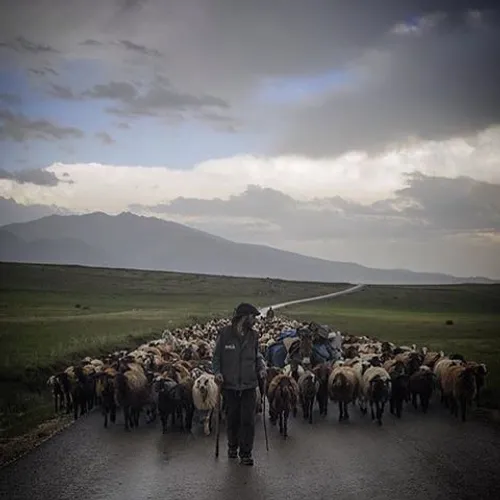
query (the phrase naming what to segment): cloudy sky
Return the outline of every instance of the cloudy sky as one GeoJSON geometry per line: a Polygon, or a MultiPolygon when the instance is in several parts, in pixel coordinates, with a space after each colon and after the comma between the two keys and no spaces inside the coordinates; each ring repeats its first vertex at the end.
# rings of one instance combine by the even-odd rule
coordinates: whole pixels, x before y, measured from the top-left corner
{"type": "Polygon", "coordinates": [[[0,15],[0,224],[27,220],[53,213],[130,212],[170,219],[238,241],[260,243],[334,260],[353,261],[372,266],[500,277],[500,3],[490,0],[349,0],[251,0],[1,0],[0,15]]]}

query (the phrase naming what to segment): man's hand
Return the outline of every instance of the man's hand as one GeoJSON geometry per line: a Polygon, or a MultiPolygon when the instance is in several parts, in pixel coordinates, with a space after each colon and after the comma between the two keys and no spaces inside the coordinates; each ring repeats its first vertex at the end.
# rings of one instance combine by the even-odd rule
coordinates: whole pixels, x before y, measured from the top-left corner
{"type": "Polygon", "coordinates": [[[217,373],[215,376],[215,381],[219,386],[223,384],[224,380],[224,378],[222,374],[221,373],[217,373]]]}
{"type": "Polygon", "coordinates": [[[259,390],[261,395],[261,401],[265,396],[265,384],[267,375],[267,371],[265,370],[261,370],[263,371],[259,372],[258,379],[259,390]]]}

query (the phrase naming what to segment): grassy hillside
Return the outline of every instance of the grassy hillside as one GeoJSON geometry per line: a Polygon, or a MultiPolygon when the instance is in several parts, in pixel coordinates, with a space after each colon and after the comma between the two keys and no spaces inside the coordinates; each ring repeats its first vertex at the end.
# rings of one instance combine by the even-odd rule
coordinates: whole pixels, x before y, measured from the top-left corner
{"type": "Polygon", "coordinates": [[[283,310],[282,314],[294,318],[309,318],[328,324],[344,332],[373,335],[381,339],[408,345],[415,343],[420,346],[425,345],[431,349],[462,353],[468,359],[487,363],[489,373],[485,394],[485,402],[489,407],[500,408],[500,285],[457,285],[455,286],[369,286],[359,292],[334,299],[291,306],[283,310]],[[445,324],[449,320],[453,321],[452,325],[445,324]]]}
{"type": "Polygon", "coordinates": [[[172,328],[196,321],[203,321],[215,316],[228,315],[239,302],[248,301],[260,306],[328,293],[349,286],[317,283],[302,283],[277,280],[235,278],[134,270],[123,270],[69,266],[0,263],[0,422],[1,436],[15,434],[51,414],[52,408],[45,384],[47,378],[52,372],[88,355],[98,355],[119,348],[128,348],[157,335],[166,327],[172,328]]]}

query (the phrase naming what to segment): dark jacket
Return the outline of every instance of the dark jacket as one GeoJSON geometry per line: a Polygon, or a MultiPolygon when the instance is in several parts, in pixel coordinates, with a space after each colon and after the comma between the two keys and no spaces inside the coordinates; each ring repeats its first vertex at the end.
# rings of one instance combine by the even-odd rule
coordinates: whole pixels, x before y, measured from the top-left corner
{"type": "Polygon", "coordinates": [[[212,361],[212,366],[214,374],[222,373],[224,380],[222,389],[241,390],[256,388],[259,383],[258,374],[267,367],[259,350],[258,339],[258,334],[253,329],[249,331],[242,337],[235,331],[235,327],[229,325],[221,330],[217,338],[212,361]]]}

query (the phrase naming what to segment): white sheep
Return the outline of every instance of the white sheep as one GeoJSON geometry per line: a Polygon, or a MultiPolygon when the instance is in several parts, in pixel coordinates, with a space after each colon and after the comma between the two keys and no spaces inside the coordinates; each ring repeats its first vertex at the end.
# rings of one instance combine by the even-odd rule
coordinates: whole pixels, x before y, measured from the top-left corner
{"type": "MultiPolygon", "coordinates": [[[[197,410],[207,412],[203,420],[204,430],[205,435],[210,435],[211,429],[211,422],[213,413],[217,406],[219,392],[219,388],[215,380],[214,375],[205,373],[198,377],[194,382],[192,392],[194,405],[197,410]]],[[[215,416],[219,419],[219,414],[215,416]]]]}

